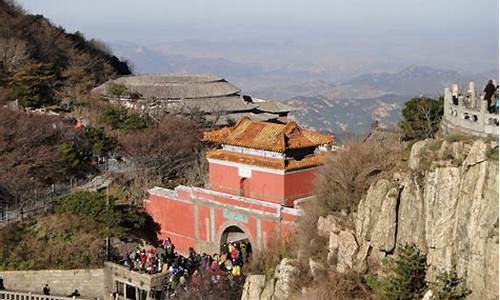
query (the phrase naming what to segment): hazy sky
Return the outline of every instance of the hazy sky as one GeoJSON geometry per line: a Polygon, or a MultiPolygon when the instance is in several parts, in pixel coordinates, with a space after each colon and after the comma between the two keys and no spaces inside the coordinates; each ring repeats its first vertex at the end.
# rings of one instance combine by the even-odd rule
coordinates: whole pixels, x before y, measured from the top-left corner
{"type": "Polygon", "coordinates": [[[106,42],[126,41],[165,52],[176,50],[183,55],[218,55],[235,61],[270,64],[283,62],[283,66],[292,62],[316,67],[329,63],[340,68],[351,68],[354,73],[369,65],[398,68],[411,64],[421,64],[438,65],[466,70],[477,67],[475,71],[491,69],[491,65],[498,65],[498,0],[245,0],[79,0],[17,0],[31,13],[45,15],[56,24],[60,24],[70,32],[78,30],[84,33],[86,37],[100,39],[106,42]],[[217,47],[212,48],[210,43],[193,44],[174,49],[175,42],[188,39],[218,42],[217,47]],[[272,53],[274,49],[272,43],[281,43],[286,54],[272,53]],[[341,62],[349,62],[348,66],[342,67],[341,62]],[[296,46],[290,52],[288,45],[296,46]]]}
{"type": "Polygon", "coordinates": [[[88,35],[107,40],[116,39],[127,39],[146,40],[159,37],[172,38],[182,37],[193,38],[220,38],[226,34],[237,36],[238,32],[252,32],[256,35],[261,34],[307,34],[308,32],[329,34],[346,33],[361,34],[394,30],[406,31],[410,34],[428,34],[448,32],[452,35],[454,30],[459,34],[464,31],[473,32],[477,35],[498,33],[498,0],[477,0],[473,1],[451,0],[267,0],[134,0],[17,0],[30,12],[43,14],[71,31],[80,30],[88,35]]]}

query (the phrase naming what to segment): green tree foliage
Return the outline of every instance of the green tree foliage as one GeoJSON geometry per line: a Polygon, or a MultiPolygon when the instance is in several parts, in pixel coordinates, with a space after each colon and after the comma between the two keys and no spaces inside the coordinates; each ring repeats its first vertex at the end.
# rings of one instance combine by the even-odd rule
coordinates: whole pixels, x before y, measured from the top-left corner
{"type": "Polygon", "coordinates": [[[473,292],[465,286],[464,280],[457,275],[455,271],[446,271],[440,273],[437,277],[435,281],[430,284],[431,288],[432,289],[437,300],[458,300],[467,299],[465,298],[473,292]]]}
{"type": "MultiPolygon", "coordinates": [[[[22,72],[26,65],[33,64],[39,64],[51,66],[55,79],[56,85],[51,87],[52,93],[61,96],[75,97],[75,93],[87,93],[91,87],[103,83],[117,75],[128,75],[132,73],[126,61],[122,61],[112,54],[102,42],[86,39],[80,32],[68,33],[61,27],[54,26],[48,19],[41,15],[29,15],[13,1],[0,0],[0,86],[11,81],[15,73],[22,72]]],[[[40,99],[34,98],[33,103],[26,101],[24,105],[36,107],[52,104],[42,90],[38,91],[21,86],[8,85],[3,87],[9,92],[4,94],[0,89],[0,100],[15,100],[11,95],[15,96],[19,95],[26,100],[31,100],[33,95],[41,95],[40,99]]]]}
{"type": "Polygon", "coordinates": [[[41,217],[28,223],[18,224],[10,224],[0,230],[0,254],[2,258],[0,262],[0,269],[9,270],[50,269],[67,269],[101,267],[105,258],[104,227],[90,219],[68,214],[56,214],[48,216],[41,217]]]}
{"type": "Polygon", "coordinates": [[[60,169],[63,174],[75,176],[80,176],[84,174],[89,170],[90,166],[88,165],[91,159],[91,154],[90,150],[89,145],[79,145],[76,143],[63,143],[58,146],[59,155],[61,156],[62,160],[60,164],[60,169]]]}
{"type": "Polygon", "coordinates": [[[6,264],[15,248],[20,242],[24,233],[24,228],[17,223],[13,223],[12,225],[7,226],[2,230],[0,230],[0,254],[1,262],[4,262],[0,266],[0,270],[7,268],[6,264]]]}
{"type": "Polygon", "coordinates": [[[94,220],[100,224],[105,225],[107,233],[111,236],[122,236],[134,229],[137,229],[144,225],[146,221],[145,216],[139,212],[136,208],[124,205],[117,205],[117,199],[99,192],[79,191],[62,197],[56,209],[57,213],[65,213],[74,214],[94,220]]]}
{"type": "Polygon", "coordinates": [[[499,151],[498,147],[496,147],[488,150],[487,154],[487,158],[490,160],[498,161],[499,159],[499,151]]]}
{"type": "Polygon", "coordinates": [[[92,150],[93,156],[99,159],[103,157],[108,157],[111,152],[116,149],[116,140],[113,138],[107,135],[103,128],[87,127],[85,129],[85,135],[93,145],[92,150]]]}
{"type": "Polygon", "coordinates": [[[148,127],[148,126],[147,122],[145,118],[136,113],[130,113],[130,111],[124,121],[119,128],[120,129],[124,131],[128,131],[144,129],[148,127]]]}
{"type": "Polygon", "coordinates": [[[128,89],[125,85],[112,82],[106,87],[107,93],[116,97],[120,98],[120,97],[125,95],[128,93],[128,89]]]}
{"type": "Polygon", "coordinates": [[[382,299],[391,300],[406,300],[421,299],[427,288],[427,283],[425,279],[427,268],[427,263],[426,256],[413,244],[408,244],[398,247],[396,256],[388,257],[384,262],[385,274],[382,278],[376,279],[372,277],[367,280],[367,284],[379,294],[382,299]]]}
{"type": "Polygon", "coordinates": [[[101,120],[106,124],[110,126],[114,129],[117,129],[123,131],[129,131],[143,129],[147,128],[148,126],[147,120],[145,118],[134,112],[130,112],[130,111],[123,107],[117,106],[107,106],[101,114],[101,120]]]}
{"type": "Polygon", "coordinates": [[[434,138],[437,131],[438,131],[443,113],[443,99],[441,98],[438,100],[423,97],[421,98],[414,98],[407,102],[406,102],[402,112],[402,119],[399,124],[400,127],[403,131],[404,138],[409,140],[414,139],[434,138]]]}
{"type": "Polygon", "coordinates": [[[56,77],[52,66],[48,64],[35,63],[33,64],[28,64],[24,65],[12,76],[11,83],[13,87],[13,97],[19,99],[21,105],[27,107],[32,107],[37,108],[55,103],[54,90],[56,77]]]}

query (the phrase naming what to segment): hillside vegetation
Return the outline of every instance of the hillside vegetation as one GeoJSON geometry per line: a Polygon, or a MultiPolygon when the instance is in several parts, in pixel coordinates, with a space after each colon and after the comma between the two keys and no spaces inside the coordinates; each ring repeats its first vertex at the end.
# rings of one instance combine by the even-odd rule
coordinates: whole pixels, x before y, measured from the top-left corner
{"type": "Polygon", "coordinates": [[[97,85],[119,76],[132,74],[128,64],[114,56],[104,44],[92,39],[88,40],[79,32],[69,33],[40,15],[30,15],[12,1],[0,0],[0,214],[7,208],[9,216],[19,216],[20,221],[0,228],[0,269],[84,268],[100,266],[106,257],[104,237],[112,236],[112,255],[119,253],[128,245],[145,241],[154,242],[156,238],[156,226],[140,207],[148,188],[157,185],[176,185],[180,182],[202,184],[204,177],[203,147],[200,142],[201,120],[167,115],[162,119],[154,119],[138,111],[130,110],[90,95],[90,90],[97,85]],[[113,183],[106,196],[100,193],[76,192],[74,187],[88,181],[98,174],[112,178],[113,183]],[[118,166],[112,172],[106,171],[107,162],[112,157],[118,166]],[[54,190],[65,195],[62,199],[55,200],[54,190]],[[38,213],[35,217],[25,217],[34,210],[38,213]],[[17,99],[21,109],[11,104],[17,99]]]}
{"type": "Polygon", "coordinates": [[[127,62],[122,61],[112,54],[104,44],[96,40],[88,40],[79,32],[69,33],[59,26],[55,26],[42,15],[30,15],[11,1],[0,0],[0,102],[4,102],[18,98],[23,105],[37,107],[49,104],[54,104],[63,99],[77,97],[80,93],[88,91],[92,87],[118,75],[125,75],[132,74],[127,62]]]}

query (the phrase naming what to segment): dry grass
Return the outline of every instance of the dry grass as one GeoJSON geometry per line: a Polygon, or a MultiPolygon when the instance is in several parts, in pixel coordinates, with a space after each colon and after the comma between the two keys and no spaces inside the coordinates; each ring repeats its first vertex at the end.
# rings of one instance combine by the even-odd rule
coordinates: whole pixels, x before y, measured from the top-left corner
{"type": "Polygon", "coordinates": [[[40,219],[32,224],[19,227],[13,231],[8,228],[0,229],[0,253],[2,257],[2,263],[0,269],[45,269],[49,268],[58,269],[88,268],[101,266],[104,260],[104,230],[103,226],[87,218],[66,214],[55,214],[40,219]]]}
{"type": "Polygon", "coordinates": [[[444,140],[445,140],[451,143],[455,142],[459,142],[461,141],[465,143],[470,143],[474,142],[477,138],[471,135],[462,133],[458,131],[454,131],[444,136],[444,140]]]}
{"type": "Polygon", "coordinates": [[[273,277],[276,266],[280,263],[283,258],[290,258],[295,257],[294,249],[297,248],[293,245],[293,241],[289,239],[283,239],[278,238],[270,240],[273,241],[263,250],[259,252],[255,250],[248,265],[245,266],[245,273],[250,274],[259,274],[266,275],[266,278],[271,278],[273,277]]]}
{"type": "Polygon", "coordinates": [[[365,299],[376,299],[368,287],[364,284],[360,275],[354,273],[342,274],[331,272],[330,274],[321,280],[314,281],[304,290],[305,292],[292,298],[295,299],[304,299],[327,300],[333,299],[340,300],[365,299]]]}
{"type": "Polygon", "coordinates": [[[370,184],[381,178],[390,176],[396,168],[400,167],[403,155],[402,146],[398,143],[382,143],[375,141],[362,142],[353,140],[343,145],[343,148],[332,154],[320,173],[316,185],[316,195],[318,196],[319,204],[326,212],[337,212],[344,211],[348,213],[357,210],[358,203],[369,188],[370,184]]]}
{"type": "Polygon", "coordinates": [[[319,236],[317,230],[317,222],[319,217],[328,214],[324,206],[319,203],[318,199],[308,201],[307,205],[303,206],[304,214],[299,220],[295,242],[298,249],[298,254],[301,264],[307,265],[310,257],[317,259],[326,260],[327,250],[327,242],[325,238],[319,236]]]}

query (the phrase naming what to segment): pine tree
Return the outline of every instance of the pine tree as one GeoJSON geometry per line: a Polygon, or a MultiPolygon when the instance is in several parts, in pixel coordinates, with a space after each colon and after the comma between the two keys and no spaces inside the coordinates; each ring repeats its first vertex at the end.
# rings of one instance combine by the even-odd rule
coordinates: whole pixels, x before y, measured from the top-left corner
{"type": "Polygon", "coordinates": [[[436,280],[430,284],[433,291],[437,300],[459,300],[466,299],[467,296],[473,292],[466,287],[463,279],[458,276],[456,272],[452,271],[441,272],[437,277],[436,280]]]}
{"type": "Polygon", "coordinates": [[[383,299],[392,300],[404,300],[421,299],[427,288],[427,283],[425,279],[427,268],[426,256],[413,244],[407,244],[398,248],[398,253],[396,256],[387,258],[384,262],[384,266],[386,270],[385,275],[379,281],[377,289],[383,299]]]}
{"type": "Polygon", "coordinates": [[[13,96],[18,99],[21,105],[25,107],[30,107],[37,108],[53,104],[55,103],[54,90],[56,79],[53,68],[50,64],[34,63],[32,64],[25,64],[13,75],[10,83],[13,87],[13,96]]]}

